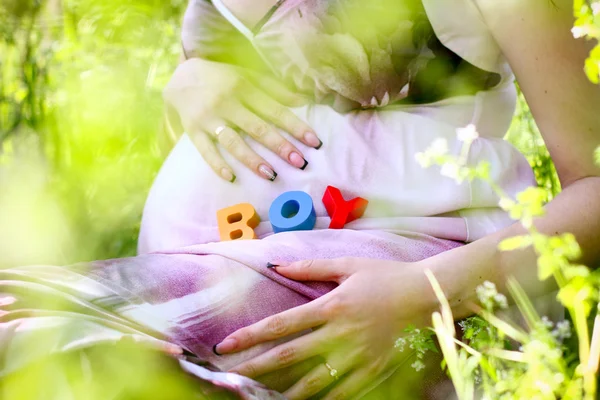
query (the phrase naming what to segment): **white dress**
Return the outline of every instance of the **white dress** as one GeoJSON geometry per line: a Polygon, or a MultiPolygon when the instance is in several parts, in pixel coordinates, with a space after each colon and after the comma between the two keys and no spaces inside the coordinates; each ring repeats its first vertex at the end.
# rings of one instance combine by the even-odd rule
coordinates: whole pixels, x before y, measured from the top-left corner
{"type": "Polygon", "coordinates": [[[259,53],[276,72],[301,88],[313,90],[316,99],[331,95],[347,98],[366,107],[349,112],[339,112],[329,105],[313,104],[291,110],[313,128],[325,145],[319,150],[312,149],[290,138],[304,153],[310,165],[303,171],[294,168],[251,139],[245,138],[252,148],[271,163],[279,175],[274,183],[260,179],[226,152],[221,152],[238,176],[235,184],[225,182],[210,170],[187,136],[183,136],[165,162],[151,190],[144,212],[138,251],[142,253],[219,241],[216,210],[240,203],[252,203],[262,220],[256,231],[261,239],[273,233],[268,217],[269,205],[284,191],[303,190],[312,196],[317,216],[316,229],[327,229],[330,220],[321,201],[326,185],[338,186],[346,198],[361,196],[370,201],[363,217],[347,225],[348,229],[397,233],[412,232],[468,243],[513,223],[498,205],[498,199],[487,183],[479,181],[459,183],[440,174],[440,167],[423,168],[415,159],[415,154],[424,151],[437,138],[446,138],[451,153],[457,154],[463,144],[457,140],[456,130],[469,124],[476,125],[480,137],[473,142],[469,155],[469,163],[474,165],[482,159],[491,162],[491,178],[511,196],[535,183],[533,173],[524,156],[503,139],[511,121],[516,103],[516,92],[511,71],[481,16],[474,0],[422,0],[425,10],[436,35],[445,46],[476,67],[500,75],[499,82],[494,87],[469,95],[457,96],[426,104],[384,104],[402,97],[402,91],[387,64],[389,44],[384,43],[375,49],[366,49],[349,35],[324,33],[320,26],[323,22],[320,11],[333,3],[346,8],[344,0],[287,0],[257,33],[253,33],[234,17],[220,0],[212,2],[220,14],[250,40],[259,53]],[[313,52],[315,40],[326,50],[335,51],[339,59],[352,62],[334,67],[315,64],[313,52]]]}

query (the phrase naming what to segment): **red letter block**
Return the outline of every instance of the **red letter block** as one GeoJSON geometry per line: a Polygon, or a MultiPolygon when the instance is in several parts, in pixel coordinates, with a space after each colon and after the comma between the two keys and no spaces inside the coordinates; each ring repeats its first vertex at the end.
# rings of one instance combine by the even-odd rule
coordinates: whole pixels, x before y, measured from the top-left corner
{"type": "Polygon", "coordinates": [[[342,229],[346,223],[353,221],[359,218],[363,215],[368,204],[366,199],[358,197],[346,202],[342,196],[340,190],[332,186],[328,186],[323,196],[322,200],[331,219],[329,227],[331,229],[342,229]]]}
{"type": "Polygon", "coordinates": [[[247,203],[241,203],[227,208],[221,209],[217,211],[217,221],[219,229],[221,241],[227,241],[241,239],[256,239],[256,235],[254,229],[260,222],[260,218],[251,204],[247,203]]]}

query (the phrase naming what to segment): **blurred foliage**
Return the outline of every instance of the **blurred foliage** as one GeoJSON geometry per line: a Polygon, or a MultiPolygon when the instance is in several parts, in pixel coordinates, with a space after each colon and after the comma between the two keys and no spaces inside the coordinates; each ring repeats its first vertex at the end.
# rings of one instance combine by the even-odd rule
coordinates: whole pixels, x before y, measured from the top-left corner
{"type": "MultiPolygon", "coordinates": [[[[179,29],[185,1],[136,0],[125,2],[113,0],[8,0],[0,5],[0,208],[0,248],[6,256],[0,262],[2,266],[36,263],[66,264],[82,260],[101,259],[134,255],[142,210],[148,190],[164,156],[156,139],[162,130],[162,105],[161,92],[176,64],[180,51],[179,29]]],[[[554,195],[558,190],[558,182],[550,159],[522,97],[508,138],[525,153],[534,167],[540,185],[554,195]]]]}
{"type": "MultiPolygon", "coordinates": [[[[600,272],[578,263],[583,252],[572,233],[547,235],[537,230],[534,220],[545,215],[544,205],[558,190],[558,181],[547,151],[539,151],[538,133],[520,95],[520,106],[509,134],[530,160],[540,187],[527,188],[512,199],[490,178],[487,160],[473,166],[468,165],[466,156],[473,140],[478,136],[474,126],[457,130],[457,135],[464,143],[460,157],[447,154],[447,144],[433,143],[425,152],[417,154],[417,160],[425,166],[440,165],[442,172],[458,181],[479,179],[488,183],[500,199],[499,205],[525,228],[526,234],[504,239],[497,248],[502,251],[532,248],[537,257],[538,280],[542,281],[553,278],[558,288],[557,299],[571,318],[555,323],[538,313],[532,301],[514,277],[508,279],[507,286],[527,329],[525,330],[505,315],[496,315],[496,311],[508,308],[508,301],[490,281],[477,288],[477,295],[482,307],[475,316],[460,322],[467,343],[458,341],[451,308],[436,278],[428,271],[430,281],[441,305],[441,311],[433,314],[432,323],[457,395],[459,400],[486,399],[534,399],[591,400],[598,399],[600,352],[600,272]],[[524,145],[518,145],[525,130],[534,136],[524,145]],[[576,340],[566,341],[575,336],[576,340]]],[[[573,9],[576,20],[572,33],[575,38],[585,38],[595,43],[582,69],[592,83],[598,83],[600,60],[600,3],[575,0],[573,9]]],[[[596,162],[600,165],[600,147],[594,149],[596,162]]]]}
{"type": "Polygon", "coordinates": [[[584,70],[590,81],[597,84],[600,83],[600,6],[600,2],[587,0],[574,0],[573,5],[573,10],[576,20],[572,29],[572,33],[575,38],[583,38],[594,41],[595,45],[590,52],[589,57],[585,60],[584,70]]]}
{"type": "Polygon", "coordinates": [[[184,399],[207,400],[228,400],[234,397],[218,394],[214,396],[203,395],[199,389],[206,385],[181,371],[176,359],[165,356],[155,351],[149,351],[141,346],[120,341],[115,344],[100,343],[94,346],[51,355],[31,364],[17,373],[8,374],[0,379],[0,397],[9,400],[31,400],[35,399],[54,400],[74,399],[97,400],[117,399],[122,400],[177,400],[184,399]],[[38,384],[41,382],[52,382],[52,384],[38,384]]]}
{"type": "MultiPolygon", "coordinates": [[[[161,92],[176,65],[180,52],[179,29],[186,0],[45,0],[3,0],[0,4],[0,254],[0,267],[37,263],[68,264],[82,260],[134,256],[143,206],[148,190],[165,154],[160,145],[163,117],[161,92]]],[[[123,398],[191,398],[181,393],[164,391],[176,387],[183,391],[190,389],[174,383],[176,379],[160,368],[162,363],[147,359],[144,353],[108,350],[104,353],[95,352],[92,358],[108,365],[99,381],[109,383],[87,394],[87,398],[110,398],[105,391],[133,385],[141,391],[123,398]]],[[[520,95],[517,111],[507,138],[526,155],[534,169],[539,185],[551,199],[560,189],[553,165],[525,102],[520,95]]],[[[64,360],[52,360],[0,383],[0,390],[14,398],[67,398],[64,393],[36,392],[47,386],[29,383],[63,379],[77,383],[84,380],[82,376],[70,376],[82,363],[67,354],[64,360]]],[[[87,391],[89,386],[78,388],[87,391]]]]}
{"type": "Polygon", "coordinates": [[[0,217],[0,247],[6,256],[0,262],[3,266],[38,262],[63,264],[86,259],[99,259],[134,255],[143,204],[149,188],[163,158],[156,139],[162,127],[162,103],[161,92],[177,62],[180,51],[179,37],[180,21],[186,2],[182,0],[163,1],[63,0],[34,1],[10,0],[0,5],[0,217]]]}
{"type": "Polygon", "coordinates": [[[524,154],[532,167],[538,186],[546,190],[547,194],[547,200],[552,199],[560,190],[560,183],[553,162],[522,93],[518,87],[518,99],[517,108],[509,131],[505,137],[524,154]]]}

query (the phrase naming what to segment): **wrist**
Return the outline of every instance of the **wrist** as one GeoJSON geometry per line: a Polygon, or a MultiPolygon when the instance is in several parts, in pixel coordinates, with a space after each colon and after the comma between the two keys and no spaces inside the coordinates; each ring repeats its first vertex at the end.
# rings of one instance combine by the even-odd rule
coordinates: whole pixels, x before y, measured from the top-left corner
{"type": "MultiPolygon", "coordinates": [[[[477,302],[476,288],[488,280],[503,288],[505,280],[502,276],[500,253],[498,249],[498,240],[490,236],[474,242],[444,252],[418,262],[421,271],[430,270],[440,285],[456,319],[461,319],[473,314],[473,304],[477,302]]],[[[431,304],[434,311],[439,310],[440,304],[428,280],[430,289],[426,291],[424,302],[431,304]]]]}
{"type": "Polygon", "coordinates": [[[440,305],[432,286],[425,272],[432,269],[433,265],[426,260],[407,263],[401,261],[397,268],[394,267],[393,276],[387,276],[392,286],[394,295],[393,302],[396,306],[399,324],[404,328],[407,322],[407,316],[412,324],[418,325],[430,326],[432,313],[439,310],[440,305]]]}

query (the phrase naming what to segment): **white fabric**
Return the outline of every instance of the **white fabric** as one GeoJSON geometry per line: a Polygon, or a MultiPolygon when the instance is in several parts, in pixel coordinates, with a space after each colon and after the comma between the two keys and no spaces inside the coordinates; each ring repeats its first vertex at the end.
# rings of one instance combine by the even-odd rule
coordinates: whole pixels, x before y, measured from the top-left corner
{"type": "Polygon", "coordinates": [[[501,50],[488,28],[474,0],[422,0],[424,7],[438,39],[448,48],[453,51],[472,64],[482,69],[498,73],[504,76],[509,75],[509,70],[501,50]]]}
{"type": "MultiPolygon", "coordinates": [[[[310,165],[304,172],[294,168],[251,139],[246,140],[254,150],[271,163],[279,175],[275,182],[269,182],[258,177],[226,152],[221,152],[239,177],[234,184],[227,183],[213,173],[186,136],[182,138],[166,161],[151,191],[144,214],[139,250],[145,252],[219,240],[216,218],[216,210],[247,201],[254,206],[263,222],[257,230],[261,238],[272,233],[268,220],[268,210],[272,201],[283,192],[291,190],[304,190],[312,196],[318,218],[316,229],[327,228],[329,218],[320,199],[327,185],[339,187],[346,198],[361,196],[371,201],[364,217],[348,225],[352,229],[373,229],[393,232],[414,231],[452,240],[473,241],[508,225],[512,222],[497,205],[498,199],[487,185],[480,182],[457,184],[452,180],[441,175],[438,168],[423,169],[415,160],[415,154],[426,149],[436,138],[446,138],[453,153],[459,152],[461,144],[456,138],[456,129],[475,122],[481,137],[473,143],[469,159],[472,164],[484,159],[490,161],[492,178],[511,196],[536,182],[525,157],[502,138],[508,129],[514,111],[516,96],[511,74],[498,47],[470,0],[423,0],[438,38],[449,48],[478,67],[500,73],[503,79],[494,89],[471,96],[455,97],[427,105],[406,105],[355,111],[343,114],[326,105],[312,105],[292,110],[295,114],[312,126],[324,143],[321,150],[310,149],[290,138],[304,153],[310,165]]],[[[224,10],[221,1],[213,0],[219,10],[224,10]]],[[[232,19],[231,13],[222,13],[226,17],[232,19]]]]}

